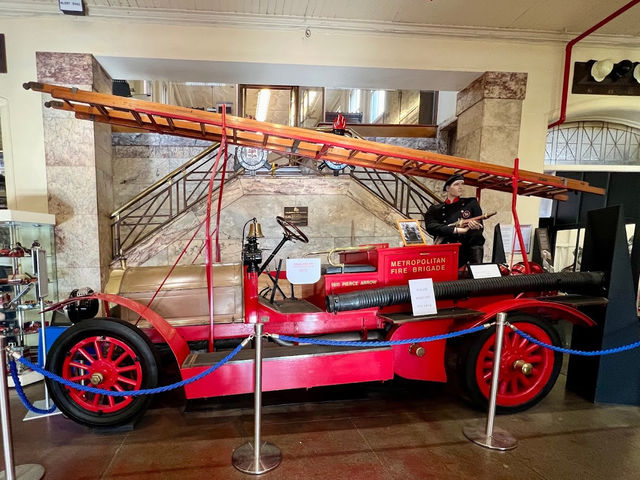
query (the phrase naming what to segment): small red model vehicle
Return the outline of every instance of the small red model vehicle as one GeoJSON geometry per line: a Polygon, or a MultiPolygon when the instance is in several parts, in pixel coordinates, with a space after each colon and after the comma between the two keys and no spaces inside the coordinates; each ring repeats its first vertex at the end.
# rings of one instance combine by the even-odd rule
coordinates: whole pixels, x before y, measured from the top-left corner
{"type": "MultiPolygon", "coordinates": [[[[284,238],[264,262],[256,228],[249,230],[239,263],[174,267],[170,283],[147,308],[154,294],[151,279],[124,270],[112,292],[91,295],[108,306],[106,317],[81,320],[70,327],[51,345],[46,367],[68,380],[108,390],[125,391],[154,388],[160,384],[156,344],[167,344],[184,379],[191,378],[223,359],[235,346],[254,332],[254,323],[263,322],[265,333],[338,340],[403,340],[444,334],[491,322],[499,312],[507,312],[510,323],[542,342],[559,346],[562,342],[554,324],[562,320],[589,327],[595,322],[579,310],[583,296],[557,293],[597,291],[602,275],[581,273],[526,274],[486,279],[458,279],[458,244],[393,247],[377,245],[336,249],[340,262],[323,266],[318,280],[292,289],[282,272],[268,269],[270,261],[289,241],[308,242],[302,230],[278,216],[284,238]],[[433,278],[437,304],[437,314],[413,316],[408,291],[409,279],[433,278]],[[279,295],[258,294],[266,282],[279,295]]],[[[32,83],[24,86],[47,93],[63,102],[47,102],[47,106],[75,112],[77,117],[173,134],[221,141],[223,153],[227,142],[313,158],[441,179],[455,173],[464,174],[467,185],[513,192],[512,211],[522,251],[523,244],[515,207],[517,194],[562,198],[570,189],[602,193],[585,183],[529,172],[499,166],[307,130],[48,85],[32,83]]],[[[451,341],[442,340],[404,345],[369,347],[320,346],[265,337],[262,390],[269,391],[386,380],[397,377],[445,383],[451,376],[459,379],[468,398],[480,405],[487,403],[493,362],[494,328],[489,329],[451,341]]],[[[527,409],[541,400],[552,389],[561,368],[562,355],[537,346],[506,328],[497,401],[499,409],[506,412],[527,409]]],[[[134,421],[148,406],[149,396],[116,397],[79,391],[55,382],[47,382],[55,404],[69,418],[90,426],[112,426],[134,421]]],[[[251,393],[254,387],[253,352],[246,348],[213,373],[183,388],[187,399],[251,393]]],[[[154,267],[146,271],[160,283],[170,267],[154,267]]],[[[79,301],[72,298],[55,307],[59,308],[79,301]]],[[[213,259],[210,241],[207,258],[213,259]]],[[[531,271],[525,256],[525,272],[531,271]]]]}

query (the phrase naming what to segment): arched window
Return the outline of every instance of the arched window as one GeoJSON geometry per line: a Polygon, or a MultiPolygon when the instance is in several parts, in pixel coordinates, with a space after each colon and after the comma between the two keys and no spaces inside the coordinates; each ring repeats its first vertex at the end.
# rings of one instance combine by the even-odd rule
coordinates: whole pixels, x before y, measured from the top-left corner
{"type": "Polygon", "coordinates": [[[558,170],[559,166],[572,165],[640,165],[640,129],[613,123],[591,121],[565,124],[548,131],[545,155],[545,170],[558,170]]]}

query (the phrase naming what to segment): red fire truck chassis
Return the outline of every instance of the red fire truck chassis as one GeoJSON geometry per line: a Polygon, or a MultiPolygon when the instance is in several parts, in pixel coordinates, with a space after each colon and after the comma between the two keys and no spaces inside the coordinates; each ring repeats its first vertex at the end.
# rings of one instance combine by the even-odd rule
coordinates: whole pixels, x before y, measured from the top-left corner
{"type": "MultiPolygon", "coordinates": [[[[151,307],[121,295],[98,293],[90,296],[103,302],[107,318],[86,319],[72,325],[51,345],[46,367],[68,380],[113,391],[148,389],[161,384],[155,344],[164,343],[170,348],[183,379],[191,378],[220,361],[237,344],[254,332],[254,322],[264,322],[264,333],[341,340],[400,340],[439,335],[491,322],[498,312],[508,312],[510,322],[539,341],[560,346],[562,342],[554,324],[562,320],[589,327],[595,322],[579,310],[582,301],[591,303],[601,291],[601,273],[527,274],[475,280],[458,280],[458,244],[424,245],[391,248],[384,244],[339,250],[339,265],[323,265],[319,281],[302,287],[300,296],[274,300],[259,295],[258,279],[268,273],[256,235],[249,234],[246,241],[241,262],[234,266],[242,272],[243,320],[214,323],[212,278],[216,276],[216,263],[209,261],[205,266],[211,312],[208,325],[174,326],[151,307]],[[413,317],[407,289],[408,279],[433,278],[438,314],[413,317]],[[120,312],[127,309],[145,322],[145,329],[108,313],[115,305],[120,312]],[[207,340],[208,351],[193,351],[187,342],[207,340]]],[[[465,175],[465,182],[479,187],[513,192],[514,222],[519,226],[515,209],[517,193],[561,198],[570,190],[602,192],[583,183],[525,171],[492,165],[322,133],[215,114],[31,82],[25,87],[48,93],[63,102],[48,102],[48,106],[76,112],[76,117],[179,135],[221,140],[223,150],[226,141],[305,156],[379,168],[419,176],[442,178],[456,172],[465,175]]],[[[323,346],[264,338],[263,391],[271,391],[393,379],[397,375],[408,379],[443,382],[454,376],[467,396],[478,405],[484,405],[489,391],[493,361],[494,328],[451,341],[446,340],[372,348],[323,346]]],[[[521,411],[539,402],[553,387],[561,368],[562,355],[535,345],[506,329],[497,402],[503,412],[521,411]]],[[[130,423],[144,412],[150,400],[145,396],[115,397],[84,392],[48,381],[49,390],[57,407],[75,422],[101,427],[130,423]]],[[[253,353],[247,348],[212,374],[183,388],[187,399],[241,394],[253,392],[253,353]]],[[[278,216],[284,237],[270,258],[286,247],[288,241],[309,242],[302,230],[278,216]]],[[[57,309],[78,301],[73,297],[52,307],[57,309]]],[[[285,276],[279,272],[270,272],[277,282],[285,276]]],[[[214,258],[210,242],[207,259],[214,258]]],[[[525,256],[525,271],[530,269],[525,256]]]]}

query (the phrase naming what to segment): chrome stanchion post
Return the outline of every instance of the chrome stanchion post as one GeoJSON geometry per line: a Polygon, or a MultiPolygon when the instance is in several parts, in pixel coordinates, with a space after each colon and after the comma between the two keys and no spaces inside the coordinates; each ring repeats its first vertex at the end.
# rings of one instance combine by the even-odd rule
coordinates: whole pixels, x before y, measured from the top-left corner
{"type": "MultiPolygon", "coordinates": [[[[42,353],[42,362],[40,366],[44,369],[46,366],[47,346],[46,333],[46,327],[45,304],[44,300],[48,295],[48,277],[46,251],[37,247],[32,248],[33,267],[34,273],[37,278],[36,288],[35,289],[40,311],[40,350],[42,353]]],[[[53,406],[49,394],[46,382],[44,380],[44,400],[38,400],[33,402],[33,406],[39,409],[47,411],[53,406]]],[[[23,420],[30,420],[47,416],[61,414],[58,409],[54,409],[51,413],[36,413],[29,410],[23,420]]]]}
{"type": "Polygon", "coordinates": [[[262,442],[261,437],[261,413],[262,391],[262,343],[263,323],[255,323],[255,381],[254,404],[254,438],[253,442],[248,442],[235,449],[232,455],[232,462],[233,466],[244,473],[255,474],[263,474],[277,467],[282,462],[282,455],[280,449],[270,442],[262,442]]]}
{"type": "Polygon", "coordinates": [[[0,473],[0,480],[13,480],[18,479],[39,480],[44,476],[45,468],[38,464],[30,464],[20,465],[16,468],[14,462],[9,398],[8,389],[6,352],[6,337],[0,335],[0,415],[2,434],[3,448],[5,463],[5,471],[0,473]]]}
{"type": "MultiPolygon", "coordinates": [[[[40,340],[43,354],[42,359],[42,364],[41,366],[44,370],[46,367],[46,355],[47,351],[46,334],[46,322],[44,310],[44,298],[39,298],[40,318],[41,325],[40,332],[40,340]]],[[[44,385],[44,409],[47,410],[51,408],[50,399],[46,382],[45,380],[44,385]]]]}
{"type": "Polygon", "coordinates": [[[490,449],[501,450],[510,450],[516,448],[517,444],[517,440],[508,432],[500,428],[494,426],[494,421],[496,409],[496,402],[499,378],[504,329],[507,313],[498,313],[497,317],[495,338],[494,359],[491,387],[489,399],[489,407],[485,431],[476,426],[467,426],[463,428],[463,432],[466,437],[473,442],[479,445],[490,449]]]}

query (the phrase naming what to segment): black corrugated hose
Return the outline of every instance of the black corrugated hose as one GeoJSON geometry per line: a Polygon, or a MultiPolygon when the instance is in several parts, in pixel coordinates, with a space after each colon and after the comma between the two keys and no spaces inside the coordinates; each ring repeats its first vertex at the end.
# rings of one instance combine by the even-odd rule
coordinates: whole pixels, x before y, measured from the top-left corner
{"type": "MultiPolygon", "coordinates": [[[[488,295],[493,295],[537,291],[559,291],[569,293],[603,293],[604,273],[600,272],[561,272],[510,276],[481,279],[470,279],[440,282],[434,282],[435,299],[457,299],[488,295]]],[[[327,296],[327,311],[335,312],[393,305],[410,302],[409,286],[395,286],[327,296]]]]}

